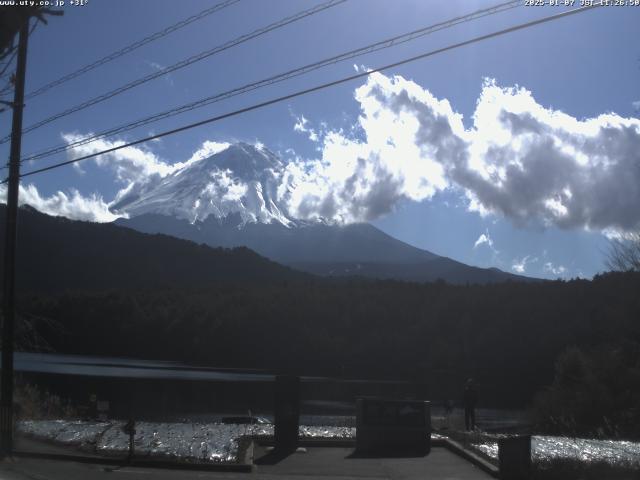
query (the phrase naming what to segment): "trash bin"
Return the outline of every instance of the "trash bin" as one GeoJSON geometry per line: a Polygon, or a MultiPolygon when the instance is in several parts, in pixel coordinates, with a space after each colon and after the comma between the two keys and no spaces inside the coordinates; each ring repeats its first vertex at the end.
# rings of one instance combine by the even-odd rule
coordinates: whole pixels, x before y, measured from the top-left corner
{"type": "Polygon", "coordinates": [[[298,376],[282,375],[276,376],[274,416],[275,423],[274,430],[275,449],[282,452],[291,451],[296,449],[298,444],[299,426],[300,400],[299,386],[300,380],[298,376]]]}
{"type": "Polygon", "coordinates": [[[356,452],[374,454],[380,456],[397,456],[401,455],[414,456],[421,456],[429,453],[431,445],[431,433],[430,402],[426,401],[400,400],[369,397],[356,399],[356,452]]]}
{"type": "Polygon", "coordinates": [[[531,435],[516,435],[499,439],[498,443],[499,465],[500,479],[505,480],[525,480],[530,478],[531,472],[531,435]]]}

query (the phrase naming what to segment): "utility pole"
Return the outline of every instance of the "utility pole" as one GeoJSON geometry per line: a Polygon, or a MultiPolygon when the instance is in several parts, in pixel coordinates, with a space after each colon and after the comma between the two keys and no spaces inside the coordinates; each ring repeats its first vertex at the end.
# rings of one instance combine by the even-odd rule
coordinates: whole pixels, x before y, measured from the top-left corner
{"type": "Polygon", "coordinates": [[[3,310],[2,335],[2,367],[0,381],[0,454],[4,457],[11,455],[13,448],[13,394],[14,380],[13,376],[14,364],[13,352],[14,348],[15,300],[15,265],[17,233],[17,218],[20,169],[22,125],[27,48],[29,32],[29,22],[27,18],[20,27],[14,96],[7,200],[4,259],[3,310]]]}

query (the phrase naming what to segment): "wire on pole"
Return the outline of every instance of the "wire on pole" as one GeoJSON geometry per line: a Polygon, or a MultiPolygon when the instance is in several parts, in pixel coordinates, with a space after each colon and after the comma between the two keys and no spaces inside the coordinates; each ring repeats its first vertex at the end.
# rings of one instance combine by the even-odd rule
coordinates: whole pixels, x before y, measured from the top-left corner
{"type": "Polygon", "coordinates": [[[101,66],[125,55],[147,44],[157,40],[208,16],[234,4],[241,0],[226,0],[204,10],[198,13],[169,26],[146,37],[122,48],[53,81],[27,94],[25,98],[29,99],[38,96],[55,87],[67,82],[101,66]]]}
{"type": "MultiPolygon", "coordinates": [[[[144,77],[138,79],[58,113],[33,124],[23,129],[22,134],[28,133],[54,121],[102,102],[143,84],[167,74],[186,67],[255,38],[325,10],[346,2],[348,0],[330,0],[280,20],[211,49],[204,51],[144,77]]],[[[9,140],[11,136],[6,136],[0,139],[0,144],[5,143],[9,140]]]]}
{"type": "Polygon", "coordinates": [[[411,32],[396,36],[356,49],[300,67],[254,82],[219,93],[131,122],[80,138],[72,142],[57,145],[27,156],[21,161],[31,161],[40,159],[90,143],[96,140],[113,136],[152,123],[200,108],[268,86],[288,80],[317,70],[341,62],[379,51],[412,41],[438,31],[455,26],[459,24],[503,12],[522,5],[522,0],[510,1],[425,27],[411,32]]]}
{"type": "MultiPolygon", "coordinates": [[[[25,177],[41,173],[102,155],[178,133],[245,113],[311,93],[368,76],[377,73],[449,51],[503,35],[560,19],[572,15],[601,7],[597,4],[577,8],[567,11],[520,24],[434,50],[346,77],[289,94],[236,110],[156,134],[94,153],[41,168],[24,173],[20,177],[25,177]]],[[[7,183],[5,179],[2,183],[7,183]]]]}

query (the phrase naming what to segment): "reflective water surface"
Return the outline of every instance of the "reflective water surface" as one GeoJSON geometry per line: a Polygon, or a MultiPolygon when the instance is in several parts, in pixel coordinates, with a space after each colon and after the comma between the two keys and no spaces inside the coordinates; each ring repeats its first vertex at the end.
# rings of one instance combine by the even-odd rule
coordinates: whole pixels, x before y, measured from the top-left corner
{"type": "MultiPolygon", "coordinates": [[[[260,436],[273,436],[273,425],[242,425],[211,423],[174,423],[136,422],[134,441],[136,456],[159,457],[189,461],[222,462],[237,462],[239,452],[239,439],[245,435],[260,436]]],[[[96,422],[57,420],[21,421],[18,428],[22,433],[38,439],[75,447],[85,451],[114,456],[125,456],[129,447],[129,436],[123,430],[124,422],[113,421],[105,422],[96,422]]],[[[356,435],[354,427],[321,426],[300,426],[300,438],[352,438],[356,435]]]]}
{"type": "MultiPolygon", "coordinates": [[[[542,464],[558,459],[575,460],[586,463],[595,463],[604,462],[613,466],[635,469],[640,469],[640,443],[627,441],[609,440],[586,439],[552,436],[532,436],[532,458],[534,462],[542,464]]],[[[498,457],[498,441],[484,441],[471,445],[496,461],[498,457]]]]}
{"type": "MultiPolygon", "coordinates": [[[[243,425],[212,423],[179,423],[137,422],[134,440],[136,456],[144,456],[206,462],[238,462],[239,440],[244,436],[273,436],[273,425],[243,425]]],[[[97,422],[61,420],[21,421],[18,428],[22,433],[38,439],[75,447],[85,451],[114,456],[125,456],[129,447],[129,436],[123,431],[124,421],[97,422]]],[[[569,459],[584,462],[604,462],[617,466],[640,469],[640,443],[624,441],[601,440],[548,436],[533,436],[532,441],[532,456],[535,463],[543,463],[558,459],[569,459]]],[[[346,426],[300,426],[300,438],[354,439],[357,429],[346,426]]],[[[472,447],[497,460],[498,454],[497,435],[494,442],[490,440],[473,443],[472,447]]],[[[432,438],[441,438],[435,433],[432,438]]]]}

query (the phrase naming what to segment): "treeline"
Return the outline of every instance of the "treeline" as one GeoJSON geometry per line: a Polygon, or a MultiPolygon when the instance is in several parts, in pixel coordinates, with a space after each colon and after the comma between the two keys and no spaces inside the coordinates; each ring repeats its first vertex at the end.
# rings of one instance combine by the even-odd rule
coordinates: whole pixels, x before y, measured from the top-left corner
{"type": "MultiPolygon", "coordinates": [[[[18,228],[17,271],[17,288],[21,291],[59,292],[68,289],[90,290],[152,288],[158,289],[170,286],[195,287],[220,282],[260,283],[284,280],[304,279],[307,275],[271,261],[246,248],[213,248],[164,235],[149,235],[111,224],[100,224],[44,215],[29,207],[21,207],[18,228]]],[[[0,205],[0,252],[3,248],[5,206],[0,205]]],[[[0,271],[4,259],[0,256],[0,271]]]]}
{"type": "Polygon", "coordinates": [[[640,346],[640,273],[614,273],[596,277],[593,281],[580,280],[533,283],[507,283],[492,285],[454,286],[439,282],[423,285],[391,281],[339,280],[283,280],[266,284],[221,284],[199,289],[116,290],[97,293],[76,291],[52,295],[24,295],[20,301],[20,311],[42,338],[57,352],[96,355],[109,355],[174,360],[224,367],[262,368],[277,372],[379,379],[404,379],[429,383],[433,399],[458,398],[463,379],[472,375],[480,386],[481,402],[487,405],[525,405],[539,391],[554,381],[554,364],[561,353],[573,345],[587,350],[602,345],[625,345],[632,349],[640,346]]]}
{"type": "Polygon", "coordinates": [[[593,347],[569,347],[559,357],[556,363],[556,371],[553,384],[542,391],[536,396],[533,407],[533,417],[542,432],[578,436],[589,436],[640,439],[640,343],[633,340],[622,340],[614,343],[603,344],[593,347]]]}

